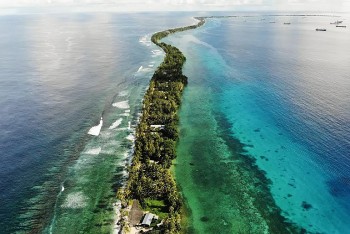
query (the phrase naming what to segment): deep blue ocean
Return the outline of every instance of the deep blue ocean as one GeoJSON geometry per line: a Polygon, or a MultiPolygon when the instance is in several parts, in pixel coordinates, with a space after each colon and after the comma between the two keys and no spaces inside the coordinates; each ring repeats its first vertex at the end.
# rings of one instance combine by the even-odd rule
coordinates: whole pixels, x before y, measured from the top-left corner
{"type": "MultiPolygon", "coordinates": [[[[193,233],[209,233],[233,230],[248,231],[267,230],[259,204],[264,203],[264,198],[252,198],[250,179],[268,190],[286,220],[311,232],[326,233],[350,233],[350,52],[350,28],[337,28],[329,23],[342,19],[345,26],[350,18],[346,15],[334,16],[263,16],[247,13],[249,17],[209,19],[203,27],[174,35],[164,41],[174,44],[188,57],[184,71],[189,78],[189,84],[185,92],[180,117],[181,138],[179,144],[176,178],[187,204],[193,233]],[[237,149],[229,141],[242,143],[244,150],[243,157],[253,158],[258,171],[264,173],[264,186],[249,170],[243,171],[239,182],[233,165],[241,159],[231,159],[237,149]],[[243,190],[244,196],[240,205],[235,200],[243,190]],[[315,32],[318,27],[328,28],[326,32],[315,32]],[[254,228],[246,223],[258,224],[254,228]]],[[[61,233],[109,233],[116,189],[121,187],[126,178],[126,168],[132,151],[133,133],[140,112],[142,99],[150,78],[164,55],[149,40],[153,32],[195,23],[191,16],[212,15],[203,13],[149,13],[127,14],[105,13],[35,14],[0,16],[0,228],[0,233],[26,232],[61,233]],[[98,125],[102,116],[103,124],[99,136],[88,135],[89,129],[98,125]]]]}
{"type": "Polygon", "coordinates": [[[149,41],[152,33],[166,28],[186,25],[195,21],[189,17],[180,16],[174,21],[175,15],[170,16],[164,13],[125,14],[107,13],[69,13],[65,14],[45,14],[1,15],[0,19],[0,163],[0,233],[24,232],[67,233],[76,233],[80,231],[87,233],[101,233],[111,227],[103,227],[103,219],[107,219],[114,214],[109,208],[115,197],[115,193],[125,179],[125,172],[132,148],[133,132],[139,114],[143,96],[154,70],[163,59],[163,54],[149,41]],[[103,116],[103,124],[99,137],[89,135],[88,131],[99,122],[103,116]]]}

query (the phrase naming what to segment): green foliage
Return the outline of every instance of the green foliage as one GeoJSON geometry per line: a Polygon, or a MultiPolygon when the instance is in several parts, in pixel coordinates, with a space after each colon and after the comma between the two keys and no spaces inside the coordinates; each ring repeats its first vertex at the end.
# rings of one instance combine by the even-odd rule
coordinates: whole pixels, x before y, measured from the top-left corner
{"type": "Polygon", "coordinates": [[[177,125],[174,120],[173,122],[168,123],[165,127],[163,133],[164,131],[164,135],[170,139],[172,139],[176,141],[177,139],[178,141],[179,134],[178,127],[177,129],[177,125]]]}
{"type": "Polygon", "coordinates": [[[174,179],[173,179],[169,170],[173,160],[176,156],[176,142],[179,136],[178,127],[178,110],[180,106],[182,93],[187,83],[187,77],[182,74],[182,68],[186,60],[180,49],[159,41],[170,34],[195,28],[204,24],[204,18],[197,18],[200,22],[196,25],[168,30],[156,33],[151,38],[152,42],[162,48],[166,54],[164,60],[156,70],[150,82],[149,88],[145,95],[143,103],[143,113],[136,131],[135,149],[132,164],[129,169],[129,178],[124,193],[118,193],[118,196],[127,199],[138,199],[143,207],[149,209],[164,219],[164,224],[161,228],[152,231],[155,233],[178,233],[180,229],[180,214],[181,202],[174,179]],[[151,125],[160,125],[163,127],[157,128],[151,127],[151,125]]]}
{"type": "Polygon", "coordinates": [[[150,212],[155,214],[160,217],[158,218],[161,219],[167,218],[168,214],[168,211],[167,206],[164,202],[163,200],[159,200],[147,199],[145,201],[145,209],[150,211],[150,212]]]}
{"type": "Polygon", "coordinates": [[[180,215],[178,214],[174,214],[176,215],[169,214],[168,219],[167,217],[164,221],[163,230],[164,232],[162,233],[169,234],[177,233],[181,230],[180,221],[180,215]]]}

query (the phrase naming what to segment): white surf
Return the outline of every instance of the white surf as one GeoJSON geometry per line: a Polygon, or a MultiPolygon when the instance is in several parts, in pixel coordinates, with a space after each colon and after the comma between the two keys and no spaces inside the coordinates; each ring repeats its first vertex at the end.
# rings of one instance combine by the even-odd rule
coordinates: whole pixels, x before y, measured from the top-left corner
{"type": "Polygon", "coordinates": [[[89,130],[88,134],[95,136],[98,136],[99,135],[103,124],[103,120],[101,116],[100,122],[99,124],[93,127],[89,130]]]}

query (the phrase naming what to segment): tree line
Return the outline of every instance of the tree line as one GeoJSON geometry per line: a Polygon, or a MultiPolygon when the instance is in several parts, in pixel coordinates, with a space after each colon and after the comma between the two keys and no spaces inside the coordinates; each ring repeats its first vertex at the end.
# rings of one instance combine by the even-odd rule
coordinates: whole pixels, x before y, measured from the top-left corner
{"type": "Polygon", "coordinates": [[[200,21],[195,25],[158,32],[153,35],[151,39],[152,42],[163,49],[166,54],[164,60],[156,70],[151,79],[148,90],[144,96],[142,114],[140,121],[136,130],[135,149],[131,165],[128,169],[129,177],[125,188],[118,193],[119,198],[123,201],[127,201],[132,199],[136,199],[140,202],[141,206],[145,206],[146,199],[151,199],[160,200],[164,202],[168,216],[163,222],[163,225],[152,230],[150,233],[177,233],[181,230],[180,223],[180,211],[182,203],[174,179],[171,174],[169,169],[176,156],[176,143],[179,137],[178,124],[179,120],[178,111],[181,104],[181,99],[183,91],[187,83],[187,78],[182,72],[182,67],[187,59],[179,49],[160,41],[170,34],[196,28],[205,24],[204,18],[195,18],[200,21]]]}

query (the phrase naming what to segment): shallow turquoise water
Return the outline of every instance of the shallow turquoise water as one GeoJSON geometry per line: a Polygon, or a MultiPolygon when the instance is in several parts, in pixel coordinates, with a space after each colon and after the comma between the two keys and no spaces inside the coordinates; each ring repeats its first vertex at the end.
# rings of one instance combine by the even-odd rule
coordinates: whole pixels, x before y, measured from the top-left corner
{"type": "Polygon", "coordinates": [[[329,28],[330,17],[275,17],[276,24],[269,24],[269,19],[262,21],[260,16],[247,19],[214,19],[198,30],[173,36],[170,41],[183,51],[187,58],[185,72],[190,82],[185,94],[181,114],[181,139],[178,147],[179,157],[177,161],[176,176],[190,210],[192,223],[188,229],[196,233],[211,233],[215,230],[260,233],[264,231],[275,233],[288,232],[284,227],[294,228],[294,233],[302,228],[312,232],[331,233],[345,233],[349,231],[349,206],[350,192],[348,182],[350,172],[349,151],[350,141],[347,133],[350,127],[348,66],[350,59],[345,48],[350,48],[348,40],[349,30],[340,31],[336,28],[329,28]],[[327,34],[316,34],[315,28],[321,26],[328,27],[327,34]],[[290,28],[283,25],[283,21],[292,21],[290,28]]]}
{"type": "MultiPolygon", "coordinates": [[[[298,229],[288,222],[311,231],[330,233],[347,233],[349,229],[349,150],[349,69],[350,59],[347,53],[349,29],[330,28],[329,23],[336,19],[319,17],[282,19],[272,26],[258,18],[210,20],[204,28],[171,36],[169,40],[183,51],[187,58],[185,72],[189,79],[181,112],[181,138],[179,143],[176,176],[191,213],[189,233],[266,232],[281,233],[298,229]],[[315,27],[329,27],[325,34],[315,34],[315,27]],[[282,24],[283,20],[292,21],[289,28],[282,24]]],[[[0,188],[0,233],[43,231],[47,233],[109,232],[111,228],[112,206],[115,191],[125,179],[125,170],[132,144],[132,127],[128,130],[129,120],[133,126],[137,119],[142,97],[154,68],[163,58],[149,42],[150,33],[171,27],[187,25],[194,21],[185,14],[116,14],[94,13],[95,14],[29,15],[2,16],[0,47],[3,55],[0,61],[0,125],[2,132],[0,139],[0,188]],[[86,133],[97,123],[102,115],[104,120],[100,136],[94,138],[86,133]]]]}

